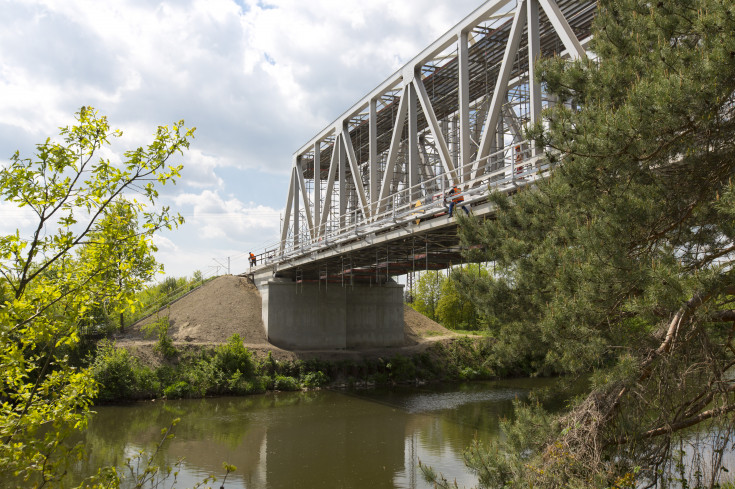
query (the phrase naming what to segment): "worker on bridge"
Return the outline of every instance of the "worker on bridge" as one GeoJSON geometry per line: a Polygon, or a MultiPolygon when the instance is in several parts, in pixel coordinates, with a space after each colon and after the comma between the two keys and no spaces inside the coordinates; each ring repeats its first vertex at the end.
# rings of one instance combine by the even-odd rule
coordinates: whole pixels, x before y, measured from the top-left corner
{"type": "Polygon", "coordinates": [[[255,255],[251,252],[249,254],[249,259],[250,265],[251,267],[256,266],[257,262],[257,259],[255,255]]]}
{"type": "Polygon", "coordinates": [[[447,194],[451,196],[453,195],[456,197],[451,198],[451,201],[449,205],[449,217],[452,218],[454,208],[457,204],[461,204],[462,209],[464,210],[467,215],[469,215],[469,211],[466,206],[462,203],[464,202],[464,197],[461,193],[460,189],[455,185],[447,194]]]}

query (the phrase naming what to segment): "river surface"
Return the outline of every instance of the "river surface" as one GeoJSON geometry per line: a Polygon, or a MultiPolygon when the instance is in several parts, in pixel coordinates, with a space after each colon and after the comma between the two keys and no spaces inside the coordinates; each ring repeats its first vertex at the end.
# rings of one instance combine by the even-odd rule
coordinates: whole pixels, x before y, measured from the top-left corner
{"type": "Polygon", "coordinates": [[[180,417],[174,438],[164,445],[159,458],[171,465],[182,458],[176,487],[189,487],[214,473],[219,480],[211,487],[221,487],[223,461],[237,466],[237,470],[228,476],[225,487],[256,489],[305,488],[430,488],[419,469],[419,461],[432,466],[451,481],[456,479],[460,487],[475,485],[476,479],[463,464],[463,451],[474,439],[491,440],[499,436],[499,419],[512,416],[512,399],[526,397],[532,389],[549,386],[552,381],[545,379],[516,379],[503,381],[348,391],[326,390],[198,400],[158,401],[122,406],[99,406],[85,434],[84,441],[91,456],[89,465],[77,466],[78,473],[88,473],[89,467],[110,464],[121,466],[139,451],[153,449],[161,438],[161,430],[180,417]]]}

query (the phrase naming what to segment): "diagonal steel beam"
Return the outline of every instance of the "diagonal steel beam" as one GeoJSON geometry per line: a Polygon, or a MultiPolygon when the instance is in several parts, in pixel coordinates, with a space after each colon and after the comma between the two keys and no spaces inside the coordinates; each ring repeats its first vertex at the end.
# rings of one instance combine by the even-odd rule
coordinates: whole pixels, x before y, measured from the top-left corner
{"type": "Polygon", "coordinates": [[[320,228],[318,233],[318,237],[325,236],[327,220],[331,209],[331,197],[334,185],[337,167],[338,165],[338,153],[337,148],[339,136],[337,136],[332,146],[332,153],[327,181],[324,205],[320,222],[320,228]]]}
{"type": "Polygon", "coordinates": [[[512,108],[505,106],[502,110],[502,114],[505,122],[507,123],[510,128],[512,134],[520,140],[523,140],[523,130],[517,117],[517,116],[512,108]]]}
{"type": "Polygon", "coordinates": [[[318,236],[320,225],[321,207],[321,168],[320,170],[321,152],[320,141],[316,141],[314,145],[313,169],[314,173],[314,230],[313,237],[314,239],[318,236]]]}
{"type": "Polygon", "coordinates": [[[293,203],[293,199],[294,179],[295,177],[293,169],[292,170],[291,177],[289,181],[287,201],[286,203],[285,212],[283,223],[283,227],[281,231],[281,239],[279,247],[279,253],[283,254],[288,232],[291,214],[291,210],[293,203]]]}
{"type": "Polygon", "coordinates": [[[347,128],[343,124],[342,133],[342,141],[345,147],[355,188],[360,202],[360,205],[363,216],[367,220],[371,214],[361,177],[352,141],[347,128]]]}
{"type": "Polygon", "coordinates": [[[307,219],[307,224],[311,238],[314,239],[315,235],[314,222],[312,218],[311,208],[303,174],[303,165],[300,158],[298,158],[296,164],[295,170],[301,192],[301,196],[307,219]]]}
{"type": "MultiPolygon", "coordinates": [[[[459,129],[459,152],[458,165],[464,175],[459,176],[463,181],[467,181],[471,178],[469,165],[472,149],[472,143],[470,135],[470,83],[469,58],[468,31],[463,30],[459,36],[458,59],[458,101],[459,105],[458,109],[459,129]]],[[[469,44],[474,44],[475,39],[473,35],[469,44]]]]}
{"type": "Polygon", "coordinates": [[[481,140],[478,150],[477,158],[473,165],[471,178],[475,179],[484,173],[484,164],[480,165],[481,161],[489,155],[490,143],[495,140],[499,116],[506,98],[506,94],[515,56],[517,54],[523,28],[526,23],[527,12],[526,7],[526,0],[519,0],[517,6],[509,37],[507,43],[495,88],[483,131],[481,140]]]}
{"type": "Polygon", "coordinates": [[[408,110],[408,96],[406,87],[404,86],[401,92],[397,116],[392,133],[392,137],[386,166],[379,196],[378,213],[384,212],[387,203],[387,199],[390,188],[400,147],[402,133],[408,110]]]}
{"type": "Polygon", "coordinates": [[[409,200],[413,202],[417,200],[419,196],[419,189],[420,179],[419,175],[418,128],[418,108],[417,91],[414,83],[407,84],[408,102],[408,132],[406,141],[407,147],[405,163],[406,167],[408,194],[409,200]]]}
{"type": "Polygon", "coordinates": [[[428,94],[422,80],[418,76],[414,78],[413,83],[418,95],[423,111],[435,140],[438,146],[438,152],[443,166],[453,185],[459,185],[460,179],[450,155],[446,141],[440,127],[428,94]]]}
{"type": "Polygon", "coordinates": [[[297,173],[298,174],[296,160],[292,169],[292,180],[294,185],[293,192],[293,225],[292,238],[294,250],[300,246],[300,221],[299,198],[299,189],[297,173]]]}
{"type": "Polygon", "coordinates": [[[378,159],[378,152],[377,137],[378,133],[377,118],[377,98],[372,98],[369,103],[369,176],[370,214],[372,215],[377,211],[376,207],[379,196],[378,168],[379,164],[378,159]]]}
{"type": "Polygon", "coordinates": [[[572,58],[573,59],[586,58],[586,53],[563,14],[554,0],[537,0],[546,14],[553,27],[572,58]]]}

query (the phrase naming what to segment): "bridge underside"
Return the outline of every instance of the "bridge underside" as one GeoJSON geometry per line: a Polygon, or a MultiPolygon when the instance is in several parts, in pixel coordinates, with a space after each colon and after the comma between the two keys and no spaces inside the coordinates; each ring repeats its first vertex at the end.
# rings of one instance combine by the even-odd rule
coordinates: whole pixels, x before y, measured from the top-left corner
{"type": "MultiPolygon", "coordinates": [[[[272,267],[264,266],[261,270],[268,269],[273,277],[286,278],[298,283],[317,283],[346,285],[361,284],[385,284],[393,277],[428,270],[439,270],[463,263],[462,249],[458,242],[456,219],[449,217],[445,206],[435,216],[418,220],[409,216],[404,224],[381,233],[372,233],[365,235],[356,235],[332,246],[327,245],[307,256],[276,264],[272,267]]],[[[492,207],[488,202],[475,206],[467,204],[473,215],[482,218],[492,218],[492,207]]],[[[464,213],[459,205],[454,212],[464,213]]]]}

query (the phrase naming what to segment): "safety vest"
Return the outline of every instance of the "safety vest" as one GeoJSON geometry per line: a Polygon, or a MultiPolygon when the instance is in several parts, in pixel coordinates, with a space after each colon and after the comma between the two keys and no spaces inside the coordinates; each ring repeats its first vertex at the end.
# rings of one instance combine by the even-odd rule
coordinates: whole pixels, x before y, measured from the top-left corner
{"type": "Polygon", "coordinates": [[[455,203],[459,203],[464,201],[464,196],[461,195],[457,195],[457,194],[461,193],[458,187],[454,187],[451,193],[458,196],[456,196],[451,200],[455,203]]]}

